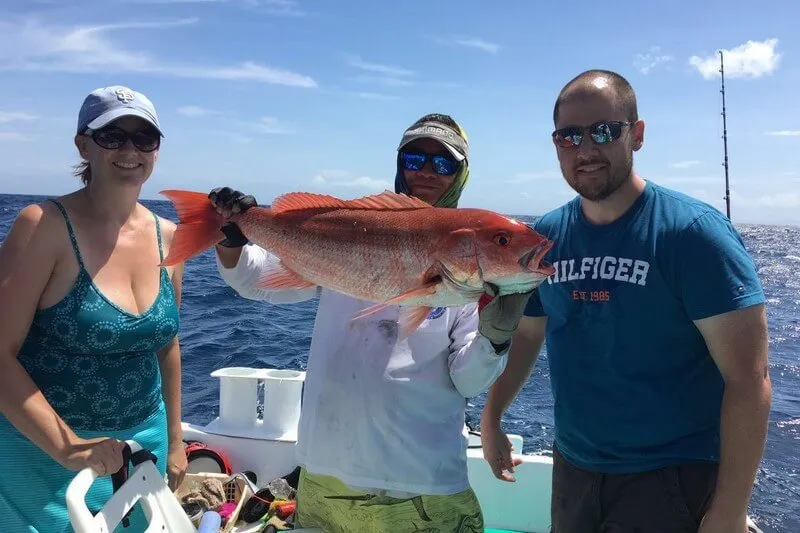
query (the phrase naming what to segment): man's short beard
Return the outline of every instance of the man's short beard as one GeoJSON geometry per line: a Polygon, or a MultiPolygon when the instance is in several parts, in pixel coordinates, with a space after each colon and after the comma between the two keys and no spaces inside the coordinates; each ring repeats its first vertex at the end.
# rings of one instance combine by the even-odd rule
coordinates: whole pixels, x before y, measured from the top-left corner
{"type": "Polygon", "coordinates": [[[632,166],[632,161],[610,174],[607,180],[589,185],[583,183],[578,179],[565,178],[568,183],[579,195],[587,200],[594,202],[599,202],[607,199],[622,186],[631,174],[632,166]]]}

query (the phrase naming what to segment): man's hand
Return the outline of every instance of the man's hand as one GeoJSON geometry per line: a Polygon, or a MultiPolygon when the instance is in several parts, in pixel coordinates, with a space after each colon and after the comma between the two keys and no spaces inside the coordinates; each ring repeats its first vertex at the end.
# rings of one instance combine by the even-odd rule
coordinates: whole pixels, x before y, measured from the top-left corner
{"type": "Polygon", "coordinates": [[[747,519],[746,515],[738,516],[732,515],[731,513],[717,512],[712,505],[706,513],[702,520],[697,533],[748,533],[751,531],[747,525],[747,519]]]}
{"type": "MultiPolygon", "coordinates": [[[[251,195],[247,195],[237,190],[232,189],[229,187],[214,188],[208,196],[218,213],[227,218],[233,214],[245,212],[248,209],[257,205],[256,199],[251,195]]],[[[220,230],[226,235],[226,239],[222,240],[218,244],[224,247],[231,248],[238,248],[244,246],[248,241],[236,224],[232,222],[228,222],[220,230]]]]}
{"type": "Polygon", "coordinates": [[[496,296],[499,290],[493,285],[486,282],[485,287],[486,293],[479,303],[479,323],[478,330],[484,337],[488,338],[498,352],[507,348],[520,320],[532,292],[496,296]],[[487,303],[483,304],[487,299],[486,294],[491,300],[487,303]]]}
{"type": "Polygon", "coordinates": [[[514,447],[504,432],[499,427],[488,426],[484,428],[482,424],[481,429],[481,440],[484,459],[488,462],[493,473],[498,479],[509,482],[516,482],[515,477],[512,475],[514,471],[514,467],[522,463],[522,459],[510,457],[514,447]]]}

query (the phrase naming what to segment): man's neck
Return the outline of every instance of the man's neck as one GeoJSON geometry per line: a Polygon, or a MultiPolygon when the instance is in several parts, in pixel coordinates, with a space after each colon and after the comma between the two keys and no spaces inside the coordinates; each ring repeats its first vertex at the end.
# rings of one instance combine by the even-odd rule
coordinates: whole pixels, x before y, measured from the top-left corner
{"type": "Polygon", "coordinates": [[[597,202],[581,198],[581,204],[584,215],[591,223],[600,225],[609,224],[620,218],[632,205],[645,189],[646,183],[644,179],[632,172],[630,178],[613,193],[605,199],[597,202]]]}

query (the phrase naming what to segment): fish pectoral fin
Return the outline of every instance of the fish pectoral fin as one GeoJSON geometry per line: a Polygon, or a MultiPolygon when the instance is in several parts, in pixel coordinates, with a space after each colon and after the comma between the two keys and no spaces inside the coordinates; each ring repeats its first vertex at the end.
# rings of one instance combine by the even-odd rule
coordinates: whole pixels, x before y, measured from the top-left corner
{"type": "Polygon", "coordinates": [[[438,287],[442,282],[441,276],[435,276],[430,278],[417,288],[411,289],[392,298],[382,304],[385,305],[394,305],[401,304],[405,301],[411,299],[422,297],[435,295],[438,287]]]}
{"type": "MultiPolygon", "coordinates": [[[[384,302],[370,306],[353,315],[352,320],[355,321],[380,311],[390,306],[400,304],[409,299],[434,295],[438,287],[442,282],[441,277],[435,276],[420,286],[400,294],[384,302]]],[[[401,310],[399,321],[401,336],[406,336],[420,325],[432,308],[427,306],[409,306],[401,310]],[[406,335],[401,334],[406,327],[406,335]]]]}
{"type": "Polygon", "coordinates": [[[405,338],[412,334],[415,331],[431,312],[433,308],[426,306],[419,306],[417,307],[407,307],[402,309],[398,322],[398,340],[405,338]]]}
{"type": "MultiPolygon", "coordinates": [[[[433,308],[428,306],[416,306],[412,307],[408,306],[401,309],[398,321],[398,338],[402,339],[413,333],[431,312],[433,308]]],[[[383,304],[378,304],[368,307],[353,315],[351,321],[359,320],[384,309],[391,305],[385,303],[383,304]]]]}
{"type": "Polygon", "coordinates": [[[279,264],[262,275],[254,285],[254,288],[275,290],[284,289],[303,289],[313,287],[317,284],[308,281],[281,263],[279,264]]]}
{"type": "Polygon", "coordinates": [[[359,320],[373,314],[378,312],[390,306],[383,303],[381,304],[376,304],[368,307],[354,314],[351,319],[353,321],[359,320]]]}

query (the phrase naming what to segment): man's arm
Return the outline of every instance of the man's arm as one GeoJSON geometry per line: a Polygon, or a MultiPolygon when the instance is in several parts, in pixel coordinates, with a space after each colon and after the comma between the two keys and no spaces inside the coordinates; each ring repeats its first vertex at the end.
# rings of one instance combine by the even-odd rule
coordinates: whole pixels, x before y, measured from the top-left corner
{"type": "Polygon", "coordinates": [[[544,342],[547,317],[537,317],[523,316],[515,333],[512,340],[505,369],[489,390],[481,419],[481,428],[488,427],[499,427],[502,416],[509,406],[519,393],[531,374],[544,342]]]}
{"type": "Polygon", "coordinates": [[[707,517],[728,517],[739,523],[744,523],[757,470],[764,450],[771,402],[771,384],[768,372],[768,338],[765,305],[757,305],[695,321],[709,348],[710,353],[721,373],[725,383],[721,412],[721,454],[716,489],[707,517]]]}
{"type": "Polygon", "coordinates": [[[521,317],[533,293],[519,293],[497,296],[497,288],[487,283],[486,292],[476,306],[465,306],[457,318],[451,332],[453,350],[449,362],[451,379],[463,396],[467,398],[475,396],[486,390],[504,369],[507,353],[511,339],[518,326],[521,317]]]}
{"type": "Polygon", "coordinates": [[[689,316],[703,337],[724,381],[724,388],[720,417],[720,463],[716,491],[699,531],[706,533],[726,531],[744,532],[747,508],[756,473],[763,451],[771,399],[771,386],[768,374],[768,349],[765,298],[755,263],[746,250],[743,240],[728,219],[716,211],[710,211],[700,216],[676,236],[674,254],[679,295],[689,316]]]}
{"type": "Polygon", "coordinates": [[[506,360],[505,354],[507,350],[502,350],[498,353],[487,338],[477,332],[479,321],[477,306],[469,305],[461,310],[455,320],[451,333],[451,353],[448,360],[449,371],[451,379],[459,393],[466,398],[477,396],[486,390],[503,370],[506,360]]]}
{"type": "Polygon", "coordinates": [[[319,296],[320,287],[316,286],[304,289],[292,289],[270,290],[257,287],[258,280],[266,273],[278,265],[279,259],[257,245],[249,244],[243,247],[229,248],[216,245],[218,270],[223,280],[241,296],[248,299],[265,301],[276,304],[285,304],[302,302],[319,296]],[[236,260],[230,267],[232,256],[236,253],[236,260]]]}
{"type": "Polygon", "coordinates": [[[239,261],[244,246],[235,247],[233,248],[227,247],[217,244],[215,247],[216,254],[220,264],[220,266],[226,269],[232,269],[236,267],[239,261]]]}
{"type": "MultiPolygon", "coordinates": [[[[223,280],[240,295],[248,299],[267,301],[271,303],[297,303],[319,296],[320,288],[272,290],[264,289],[257,286],[259,280],[268,272],[279,267],[280,260],[260,247],[251,244],[235,223],[229,222],[220,229],[226,237],[215,246],[217,268],[223,280]]],[[[246,195],[229,187],[220,187],[211,191],[208,196],[216,210],[226,218],[235,213],[243,213],[258,204],[253,195],[246,195]]]]}
{"type": "Polygon", "coordinates": [[[504,473],[504,470],[512,473],[519,460],[512,460],[510,442],[501,428],[502,415],[517,396],[529,378],[544,342],[547,316],[523,316],[512,339],[505,369],[490,389],[481,416],[481,437],[484,455],[494,474],[499,480],[514,481],[513,475],[504,473]]]}

